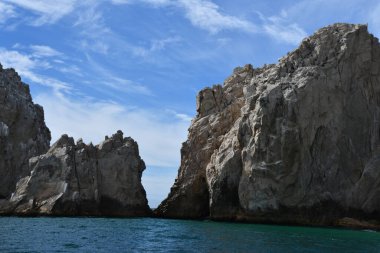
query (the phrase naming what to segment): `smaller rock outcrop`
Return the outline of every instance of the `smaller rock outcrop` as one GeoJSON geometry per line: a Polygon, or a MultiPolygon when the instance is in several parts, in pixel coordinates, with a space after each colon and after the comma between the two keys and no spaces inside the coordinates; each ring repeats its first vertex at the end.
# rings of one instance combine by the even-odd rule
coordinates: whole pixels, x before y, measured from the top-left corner
{"type": "Polygon", "coordinates": [[[80,140],[75,144],[73,138],[63,135],[49,150],[46,154],[31,158],[29,164],[32,171],[30,175],[21,179],[17,184],[16,190],[10,199],[7,205],[3,204],[3,213],[7,213],[19,215],[61,215],[70,216],[74,215],[115,216],[142,216],[151,214],[147,201],[145,191],[141,183],[141,178],[145,165],[139,154],[137,143],[131,137],[123,138],[123,132],[119,131],[95,147],[91,144],[87,145],[80,140]]]}
{"type": "Polygon", "coordinates": [[[0,63],[0,200],[8,198],[15,189],[16,183],[21,177],[27,176],[30,172],[28,165],[28,161],[31,157],[45,153],[48,150],[51,138],[49,129],[45,126],[43,108],[39,105],[33,103],[28,85],[22,82],[20,77],[14,69],[3,69],[0,63]]]}

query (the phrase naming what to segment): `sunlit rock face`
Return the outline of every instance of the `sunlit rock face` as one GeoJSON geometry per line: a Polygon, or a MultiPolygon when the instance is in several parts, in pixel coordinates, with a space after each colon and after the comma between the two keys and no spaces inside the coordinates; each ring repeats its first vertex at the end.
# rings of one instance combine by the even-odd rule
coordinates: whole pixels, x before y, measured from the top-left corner
{"type": "Polygon", "coordinates": [[[73,138],[64,135],[51,147],[47,153],[30,159],[29,163],[32,170],[30,175],[21,179],[17,184],[16,192],[11,197],[8,207],[8,212],[20,215],[85,215],[126,216],[142,216],[150,214],[145,191],[141,183],[141,178],[145,165],[139,154],[137,143],[130,137],[123,138],[123,133],[119,131],[97,146],[87,145],[80,140],[75,144],[73,138]]]}
{"type": "Polygon", "coordinates": [[[255,69],[250,65],[235,69],[233,74],[223,84],[202,90],[197,97],[197,115],[190,126],[188,139],[183,145],[181,152],[181,164],[178,175],[169,195],[157,209],[156,214],[163,217],[228,219],[266,222],[323,225],[338,225],[379,226],[380,218],[380,46],[377,38],[369,34],[365,25],[335,24],[321,29],[310,37],[303,40],[299,48],[280,59],[278,63],[255,69]]]}
{"type": "Polygon", "coordinates": [[[29,86],[22,82],[19,76],[14,69],[3,69],[0,64],[0,199],[4,199],[9,198],[11,194],[15,189],[17,181],[30,173],[28,162],[29,158],[44,153],[48,150],[50,143],[50,130],[45,126],[43,107],[33,103],[29,90],[29,86]]]}

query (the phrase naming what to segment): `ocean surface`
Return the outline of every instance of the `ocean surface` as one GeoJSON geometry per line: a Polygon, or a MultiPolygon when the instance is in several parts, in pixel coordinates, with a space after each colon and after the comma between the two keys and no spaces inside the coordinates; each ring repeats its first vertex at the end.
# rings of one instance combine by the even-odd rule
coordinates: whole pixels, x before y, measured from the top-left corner
{"type": "Polygon", "coordinates": [[[252,252],[256,253],[265,252],[335,252],[361,252],[365,253],[380,252],[380,233],[376,232],[339,229],[296,227],[265,225],[229,223],[222,222],[170,220],[145,218],[127,219],[99,218],[32,218],[0,217],[0,252],[109,252],[113,253],[122,252],[252,252]]]}

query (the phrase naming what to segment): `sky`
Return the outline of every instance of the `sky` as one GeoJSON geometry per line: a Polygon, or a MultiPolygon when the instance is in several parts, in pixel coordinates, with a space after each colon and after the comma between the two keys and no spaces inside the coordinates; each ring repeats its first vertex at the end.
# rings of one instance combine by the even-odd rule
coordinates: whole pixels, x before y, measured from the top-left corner
{"type": "Polygon", "coordinates": [[[65,133],[77,139],[82,138],[87,143],[97,144],[120,129],[138,142],[140,154],[147,165],[142,180],[151,207],[155,207],[167,196],[176,176],[180,163],[180,144],[185,141],[192,118],[196,115],[195,98],[201,89],[214,84],[221,84],[232,72],[235,67],[249,63],[256,67],[276,62],[281,57],[298,46],[302,39],[324,26],[338,22],[367,24],[370,32],[380,38],[380,2],[376,0],[305,0],[301,1],[283,0],[236,0],[232,1],[222,0],[0,0],[0,62],[5,68],[13,67],[30,87],[34,102],[44,106],[46,123],[52,133],[52,143],[65,133]]]}

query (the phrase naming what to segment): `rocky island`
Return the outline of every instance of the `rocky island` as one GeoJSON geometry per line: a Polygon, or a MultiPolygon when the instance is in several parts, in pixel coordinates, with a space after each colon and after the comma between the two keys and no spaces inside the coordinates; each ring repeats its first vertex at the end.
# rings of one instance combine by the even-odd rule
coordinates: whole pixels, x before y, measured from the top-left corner
{"type": "Polygon", "coordinates": [[[223,84],[203,89],[197,97],[197,115],[190,125],[188,139],[181,148],[181,163],[177,177],[168,197],[163,201],[155,212],[159,217],[246,221],[285,224],[341,226],[380,228],[380,45],[378,39],[369,33],[366,25],[335,24],[321,29],[310,37],[303,40],[299,48],[280,59],[278,63],[254,69],[251,65],[235,69],[232,75],[223,84]]]}
{"type": "Polygon", "coordinates": [[[119,131],[96,146],[91,144],[87,145],[80,139],[75,144],[73,138],[64,135],[49,148],[50,138],[50,132],[44,122],[44,115],[42,107],[33,103],[28,85],[24,84],[16,72],[12,69],[4,69],[0,66],[0,153],[0,215],[42,215],[75,216],[80,215],[103,216],[147,216],[151,214],[146,197],[145,191],[141,183],[141,177],[146,165],[140,157],[137,143],[130,137],[123,137],[123,133],[119,131]]]}

